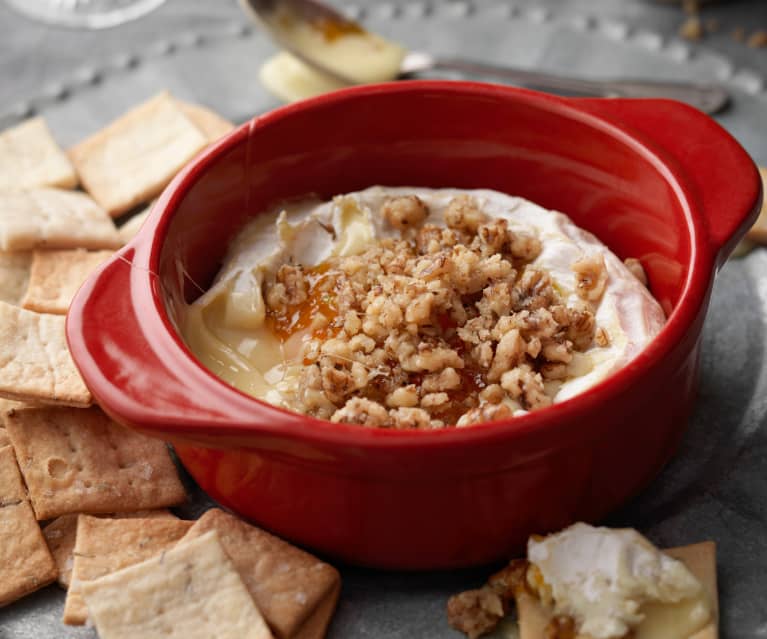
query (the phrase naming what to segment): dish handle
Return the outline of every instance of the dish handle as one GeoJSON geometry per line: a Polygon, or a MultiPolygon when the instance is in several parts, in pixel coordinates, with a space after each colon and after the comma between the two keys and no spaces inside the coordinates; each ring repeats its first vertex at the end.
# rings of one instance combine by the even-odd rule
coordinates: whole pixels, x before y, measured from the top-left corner
{"type": "Polygon", "coordinates": [[[714,120],[691,106],[677,101],[658,99],[590,99],[574,99],[579,107],[648,141],[647,147],[666,161],[671,160],[677,165],[684,179],[684,185],[698,206],[697,210],[703,219],[716,260],[717,269],[722,265],[759,214],[762,196],[762,183],[756,165],[740,144],[714,120]]]}
{"type": "Polygon", "coordinates": [[[119,421],[152,434],[148,429],[164,430],[169,436],[182,422],[186,428],[225,422],[234,414],[241,417],[253,410],[252,402],[235,391],[221,390],[219,383],[187,357],[178,357],[177,350],[183,348],[179,340],[157,339],[152,337],[175,331],[165,323],[164,314],[156,310],[159,276],[137,264],[143,262],[136,258],[136,252],[147,248],[140,243],[124,247],[85,282],[71,304],[66,323],[66,336],[72,356],[84,380],[100,407],[113,417],[119,416],[119,421]]]}

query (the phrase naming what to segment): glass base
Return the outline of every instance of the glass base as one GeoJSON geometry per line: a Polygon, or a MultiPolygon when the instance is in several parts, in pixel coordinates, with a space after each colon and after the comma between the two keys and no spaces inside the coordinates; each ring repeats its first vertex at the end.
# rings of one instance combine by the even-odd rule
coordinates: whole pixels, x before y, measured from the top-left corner
{"type": "Polygon", "coordinates": [[[5,0],[7,4],[15,10],[31,18],[51,24],[75,28],[85,28],[96,29],[112,27],[140,17],[160,6],[166,0],[5,0]]]}

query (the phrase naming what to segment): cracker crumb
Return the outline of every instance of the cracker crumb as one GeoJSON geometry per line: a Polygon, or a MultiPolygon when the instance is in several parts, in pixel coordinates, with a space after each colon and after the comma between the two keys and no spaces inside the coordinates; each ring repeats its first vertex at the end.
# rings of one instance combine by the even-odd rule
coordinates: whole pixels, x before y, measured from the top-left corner
{"type": "Polygon", "coordinates": [[[746,42],[746,45],[751,48],[763,48],[767,47],[767,30],[760,29],[749,36],[746,42]]]}

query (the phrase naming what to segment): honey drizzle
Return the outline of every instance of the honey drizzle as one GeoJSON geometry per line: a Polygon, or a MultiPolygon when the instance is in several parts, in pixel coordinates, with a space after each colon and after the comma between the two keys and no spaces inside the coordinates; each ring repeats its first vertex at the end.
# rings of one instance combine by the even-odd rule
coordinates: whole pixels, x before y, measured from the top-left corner
{"type": "Polygon", "coordinates": [[[295,333],[310,328],[320,315],[324,316],[328,320],[326,324],[312,332],[312,338],[325,339],[332,337],[339,332],[340,327],[336,327],[334,321],[338,316],[338,310],[334,303],[334,298],[331,292],[334,279],[328,274],[329,264],[325,263],[304,270],[304,274],[309,283],[308,296],[306,300],[297,304],[287,305],[284,310],[276,311],[269,308],[266,314],[266,325],[273,334],[283,343],[295,333]]]}

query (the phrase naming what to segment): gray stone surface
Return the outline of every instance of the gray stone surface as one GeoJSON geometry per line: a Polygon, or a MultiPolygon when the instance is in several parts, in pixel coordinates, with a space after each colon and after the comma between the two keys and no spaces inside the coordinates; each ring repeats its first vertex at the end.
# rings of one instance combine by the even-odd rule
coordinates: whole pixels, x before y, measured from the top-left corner
{"type": "MultiPolygon", "coordinates": [[[[715,284],[704,334],[702,375],[697,409],[678,455],[644,493],[611,518],[611,524],[636,526],[663,547],[708,538],[718,541],[723,637],[752,638],[767,637],[767,609],[763,603],[767,585],[767,366],[764,353],[767,316],[767,250],[761,249],[725,266],[715,284]]],[[[720,30],[698,46],[679,41],[674,34],[682,19],[679,10],[664,4],[630,0],[423,2],[376,2],[369,0],[341,5],[362,16],[371,27],[413,47],[564,72],[721,80],[735,92],[735,107],[719,118],[761,163],[767,163],[767,50],[751,50],[730,38],[731,29],[767,27],[767,4],[760,0],[715,3],[707,13],[719,21],[720,30]]],[[[39,25],[17,15],[0,2],[0,126],[9,125],[33,110],[45,114],[61,143],[70,144],[92,132],[130,106],[163,88],[214,107],[237,122],[277,105],[256,83],[257,66],[273,48],[262,35],[248,27],[233,1],[172,0],[149,17],[108,31],[82,32],[39,25]]],[[[444,606],[450,593],[481,583],[490,567],[445,573],[386,573],[343,567],[344,591],[330,635],[334,639],[458,637],[445,625],[444,606]]],[[[70,629],[60,624],[64,593],[52,586],[0,611],[0,639],[40,639],[96,636],[92,629],[70,629]]],[[[206,499],[198,494],[192,510],[204,508],[206,499]]]]}

